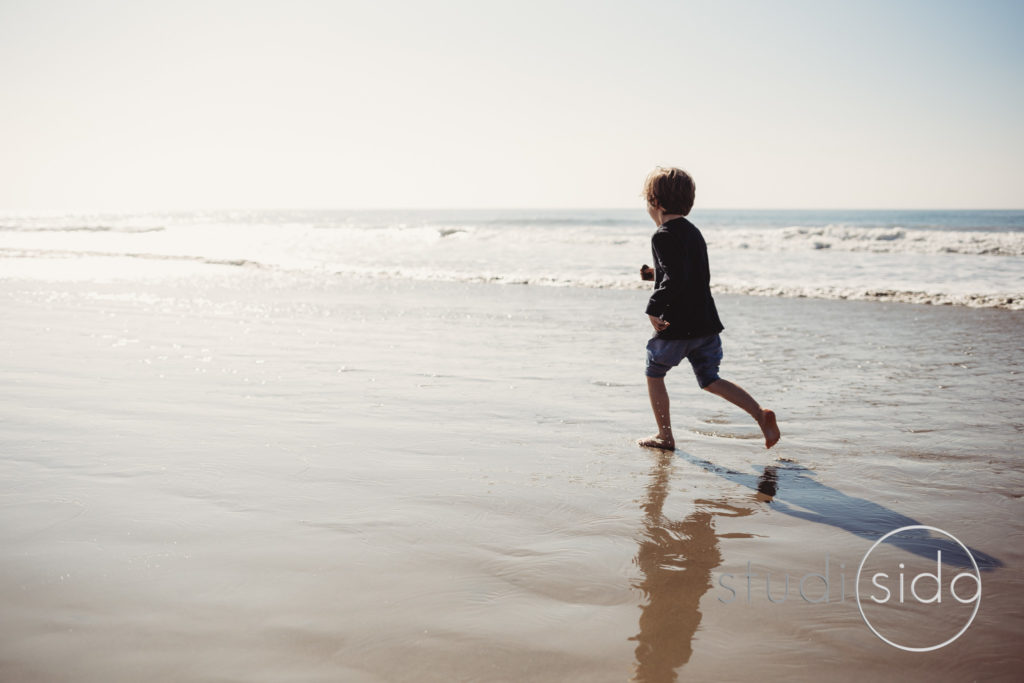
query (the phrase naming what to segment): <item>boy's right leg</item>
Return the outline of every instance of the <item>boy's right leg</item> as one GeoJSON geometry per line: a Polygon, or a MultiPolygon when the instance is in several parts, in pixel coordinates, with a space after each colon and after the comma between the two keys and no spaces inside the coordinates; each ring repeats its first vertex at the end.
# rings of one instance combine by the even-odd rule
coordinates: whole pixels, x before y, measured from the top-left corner
{"type": "Polygon", "coordinates": [[[727,380],[719,378],[704,387],[705,390],[721,397],[739,407],[749,414],[756,420],[765,438],[766,448],[770,448],[778,442],[781,437],[774,412],[768,409],[763,409],[754,398],[741,387],[727,380]]]}
{"type": "Polygon", "coordinates": [[[664,377],[651,377],[647,376],[647,383],[650,401],[658,429],[658,434],[638,441],[638,445],[646,447],[658,448],[666,450],[675,450],[675,444],[671,426],[669,397],[665,384],[664,377]]]}

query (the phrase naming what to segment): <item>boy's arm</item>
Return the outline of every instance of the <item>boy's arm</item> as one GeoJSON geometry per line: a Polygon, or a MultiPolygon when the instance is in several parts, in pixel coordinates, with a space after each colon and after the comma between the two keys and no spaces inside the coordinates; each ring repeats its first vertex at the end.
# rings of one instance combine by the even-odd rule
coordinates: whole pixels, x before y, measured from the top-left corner
{"type": "Polygon", "coordinates": [[[682,244],[669,233],[664,231],[658,231],[652,238],[652,250],[662,275],[661,281],[654,290],[649,300],[646,311],[650,317],[664,319],[677,297],[681,295],[684,285],[686,275],[685,260],[682,244]]]}

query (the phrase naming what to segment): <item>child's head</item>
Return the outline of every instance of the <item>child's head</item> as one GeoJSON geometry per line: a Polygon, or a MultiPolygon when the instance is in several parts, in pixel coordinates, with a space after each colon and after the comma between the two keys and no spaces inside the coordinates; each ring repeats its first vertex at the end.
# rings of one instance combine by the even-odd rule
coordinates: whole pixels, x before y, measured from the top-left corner
{"type": "Polygon", "coordinates": [[[648,175],[644,185],[643,194],[649,207],[658,207],[666,214],[688,215],[693,206],[695,195],[695,183],[689,174],[678,168],[670,168],[658,167],[648,175]]]}

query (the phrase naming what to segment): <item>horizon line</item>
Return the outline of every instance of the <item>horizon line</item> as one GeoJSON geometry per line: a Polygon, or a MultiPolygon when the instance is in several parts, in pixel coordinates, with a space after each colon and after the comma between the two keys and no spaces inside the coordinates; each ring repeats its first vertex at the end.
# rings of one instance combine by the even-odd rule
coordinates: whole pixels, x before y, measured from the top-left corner
{"type": "MultiPolygon", "coordinates": [[[[495,211],[555,211],[560,212],[583,211],[645,211],[644,207],[586,207],[582,206],[566,207],[535,206],[515,207],[510,206],[480,207],[437,206],[433,207],[294,207],[213,207],[171,208],[167,207],[145,208],[89,208],[67,209],[52,208],[16,209],[0,208],[0,213],[6,214],[57,213],[80,214],[118,213],[189,212],[279,211],[368,212],[407,212],[476,211],[480,212],[495,211]]],[[[885,211],[901,212],[922,211],[951,212],[957,211],[978,212],[1024,212],[1024,207],[808,207],[695,207],[691,212],[710,211],[885,211]]]]}

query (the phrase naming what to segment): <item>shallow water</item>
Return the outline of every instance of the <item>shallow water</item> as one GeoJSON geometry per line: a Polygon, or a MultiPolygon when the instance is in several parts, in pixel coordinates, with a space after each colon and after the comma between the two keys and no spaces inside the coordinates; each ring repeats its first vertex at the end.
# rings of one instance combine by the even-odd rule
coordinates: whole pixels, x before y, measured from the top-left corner
{"type": "MultiPolygon", "coordinates": [[[[652,429],[642,372],[645,326],[642,292],[288,276],[255,269],[203,265],[191,273],[153,271],[147,278],[101,282],[89,271],[61,282],[7,278],[0,285],[6,312],[0,359],[0,389],[5,418],[0,438],[0,599],[0,679],[26,681],[232,680],[371,681],[491,680],[592,681],[707,679],[848,680],[878,677],[1014,680],[1024,671],[1021,576],[1023,403],[1020,312],[865,302],[717,297],[726,328],[723,373],[779,412],[784,441],[769,453],[760,446],[754,423],[715,397],[701,393],[685,367],[668,376],[680,449],[673,457],[637,449],[631,441],[652,429]],[[724,603],[723,573],[765,575],[796,577],[844,564],[848,577],[877,537],[909,522],[937,526],[963,540],[981,561],[984,593],[978,616],[960,640],[927,655],[897,651],[870,633],[849,594],[822,604],[757,599],[724,603]]],[[[899,612],[892,628],[930,635],[915,612],[899,612]]],[[[894,557],[915,562],[915,553],[896,547],[894,557]]]]}

